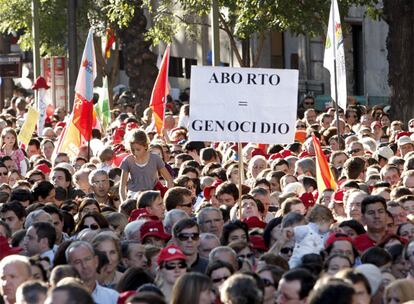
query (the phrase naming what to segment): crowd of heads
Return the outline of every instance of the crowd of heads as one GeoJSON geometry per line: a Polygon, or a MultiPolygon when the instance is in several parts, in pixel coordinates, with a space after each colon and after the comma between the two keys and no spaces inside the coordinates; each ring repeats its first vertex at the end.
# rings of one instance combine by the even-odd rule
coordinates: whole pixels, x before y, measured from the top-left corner
{"type": "Polygon", "coordinates": [[[50,303],[59,304],[82,303],[160,303],[239,304],[302,303],[373,304],[403,303],[414,299],[414,123],[414,119],[407,124],[389,118],[388,107],[360,105],[350,97],[346,111],[331,109],[316,111],[314,97],[306,96],[299,106],[294,143],[266,145],[224,142],[196,142],[188,140],[189,107],[187,91],[179,102],[169,98],[163,131],[157,134],[152,123],[150,108],[138,114],[126,93],[115,97],[111,124],[106,130],[94,129],[91,143],[69,153],[55,149],[66,126],[66,110],[59,108],[48,118],[41,134],[35,134],[27,146],[20,145],[17,137],[26,108],[21,97],[14,98],[0,117],[0,303],[50,303]],[[319,142],[333,179],[332,187],[321,187],[328,177],[321,176],[320,159],[315,154],[315,139],[319,142]]]}

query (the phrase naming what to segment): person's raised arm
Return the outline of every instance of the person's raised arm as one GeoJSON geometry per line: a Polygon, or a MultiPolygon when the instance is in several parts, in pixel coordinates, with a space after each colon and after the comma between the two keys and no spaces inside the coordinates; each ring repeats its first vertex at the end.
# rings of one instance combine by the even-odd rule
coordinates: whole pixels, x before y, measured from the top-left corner
{"type": "Polygon", "coordinates": [[[121,202],[123,202],[126,200],[127,196],[127,185],[128,177],[129,173],[125,170],[122,170],[120,181],[119,189],[119,193],[121,202]]]}
{"type": "Polygon", "coordinates": [[[173,181],[173,179],[168,170],[164,167],[160,169],[159,170],[160,175],[164,178],[167,183],[167,187],[170,188],[172,188],[174,186],[173,181]]]}

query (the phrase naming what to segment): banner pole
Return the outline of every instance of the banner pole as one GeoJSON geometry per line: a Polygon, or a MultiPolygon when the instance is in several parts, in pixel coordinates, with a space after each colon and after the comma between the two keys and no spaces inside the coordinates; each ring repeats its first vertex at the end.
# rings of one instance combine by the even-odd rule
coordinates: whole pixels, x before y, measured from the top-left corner
{"type": "Polygon", "coordinates": [[[90,152],[90,138],[88,141],[88,148],[87,146],[88,150],[87,154],[88,160],[89,163],[91,157],[90,152]]]}
{"type": "MultiPolygon", "coordinates": [[[[336,43],[337,45],[335,27],[336,26],[333,26],[332,31],[333,46],[334,54],[334,73],[335,93],[335,102],[336,122],[338,140],[340,141],[341,137],[340,132],[339,111],[338,98],[338,84],[337,77],[336,56],[336,43]]],[[[332,1],[331,5],[333,21],[334,25],[335,25],[335,11],[334,6],[332,1]]],[[[345,108],[344,111],[346,110],[345,108]]]]}
{"type": "Polygon", "coordinates": [[[242,185],[244,181],[244,164],[243,159],[242,146],[241,142],[238,142],[238,157],[239,165],[238,163],[239,171],[238,187],[239,193],[239,200],[238,205],[239,203],[239,217],[241,221],[242,217],[242,203],[241,199],[242,195],[242,185]]]}
{"type": "Polygon", "coordinates": [[[336,59],[334,59],[334,68],[335,86],[335,104],[336,122],[337,132],[338,140],[342,139],[341,138],[340,130],[339,111],[338,98],[337,79],[336,63],[336,59]]]}

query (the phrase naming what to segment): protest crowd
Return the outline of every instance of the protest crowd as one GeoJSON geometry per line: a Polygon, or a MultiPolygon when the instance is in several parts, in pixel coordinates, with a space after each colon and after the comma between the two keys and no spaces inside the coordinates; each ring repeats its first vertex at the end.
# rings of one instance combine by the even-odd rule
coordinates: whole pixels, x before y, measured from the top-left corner
{"type": "Polygon", "coordinates": [[[25,147],[19,146],[16,138],[31,97],[15,96],[9,101],[0,118],[0,303],[106,304],[119,303],[225,304],[316,303],[357,304],[404,303],[414,299],[414,134],[414,119],[407,125],[388,116],[389,107],[359,105],[354,98],[349,98],[346,111],[329,108],[321,112],[316,110],[314,97],[306,96],[299,104],[294,143],[283,145],[242,144],[242,156],[238,152],[237,142],[197,142],[188,140],[189,106],[189,88],[177,100],[169,99],[161,135],[154,131],[151,109],[147,108],[141,117],[136,114],[134,97],[127,91],[115,95],[111,123],[106,130],[93,129],[91,144],[82,146],[74,159],[62,152],[53,153],[59,137],[66,126],[66,109],[58,108],[48,117],[42,134],[35,134],[25,147]],[[317,173],[325,155],[330,171],[322,177],[334,187],[322,189],[317,173]],[[321,155],[316,154],[316,143],[320,144],[321,155]],[[244,183],[239,187],[240,174],[244,183]],[[241,168],[239,158],[245,163],[241,168]]]}

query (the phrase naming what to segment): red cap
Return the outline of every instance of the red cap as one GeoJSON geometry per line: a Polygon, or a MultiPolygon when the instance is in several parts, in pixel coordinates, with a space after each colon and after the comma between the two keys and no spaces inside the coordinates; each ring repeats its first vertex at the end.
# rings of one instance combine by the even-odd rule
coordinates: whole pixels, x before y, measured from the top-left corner
{"type": "Polygon", "coordinates": [[[250,237],[249,235],[250,242],[253,248],[253,249],[261,251],[267,251],[268,249],[265,244],[264,239],[261,235],[251,235],[250,237]]]}
{"type": "Polygon", "coordinates": [[[261,228],[261,229],[265,228],[266,224],[265,222],[261,221],[258,217],[254,216],[252,217],[251,217],[243,219],[243,222],[247,224],[249,230],[252,229],[257,228],[261,228]]]}
{"type": "Polygon", "coordinates": [[[180,248],[175,245],[171,245],[166,247],[161,250],[157,260],[157,263],[160,267],[161,263],[170,261],[175,260],[186,260],[186,256],[183,253],[180,248]]]}
{"type": "Polygon", "coordinates": [[[344,189],[339,189],[335,191],[333,195],[333,201],[336,203],[343,203],[344,198],[344,194],[346,190],[344,189]]]}
{"type": "Polygon", "coordinates": [[[158,220],[160,219],[156,216],[150,216],[145,208],[137,208],[132,211],[128,219],[129,223],[138,219],[143,219],[145,218],[153,220],[158,220]]]}
{"type": "Polygon", "coordinates": [[[6,237],[2,236],[0,236],[0,260],[10,255],[17,254],[21,252],[22,250],[22,248],[18,247],[10,247],[6,237]]]}
{"type": "Polygon", "coordinates": [[[138,127],[138,124],[135,122],[130,122],[126,124],[126,129],[129,131],[135,129],[139,128],[138,127]]]}
{"type": "Polygon", "coordinates": [[[219,179],[216,179],[211,186],[207,187],[204,188],[203,193],[204,197],[208,202],[211,198],[211,196],[210,194],[212,189],[216,189],[219,185],[223,183],[223,181],[219,179]]]}
{"type": "Polygon", "coordinates": [[[412,133],[407,131],[401,131],[403,132],[399,132],[395,137],[395,140],[397,140],[401,137],[406,136],[410,137],[412,133]]]}
{"type": "Polygon", "coordinates": [[[125,135],[125,130],[120,128],[116,128],[115,131],[112,136],[112,140],[113,144],[118,144],[122,142],[125,135]]]}
{"type": "Polygon", "coordinates": [[[269,160],[273,160],[277,159],[282,158],[284,157],[279,153],[274,153],[269,156],[269,160]]]}
{"type": "Polygon", "coordinates": [[[334,243],[335,241],[339,241],[344,240],[350,242],[352,245],[353,243],[353,241],[351,237],[343,235],[336,233],[331,233],[328,237],[325,243],[325,248],[326,248],[330,245],[334,243]]]}
{"type": "Polygon", "coordinates": [[[49,174],[51,171],[51,169],[45,164],[40,164],[36,166],[35,169],[39,170],[45,174],[49,174]]]}
{"type": "Polygon", "coordinates": [[[285,158],[292,155],[292,152],[290,150],[284,149],[279,152],[282,157],[285,158]]]}
{"type": "Polygon", "coordinates": [[[56,127],[63,127],[63,129],[66,125],[66,123],[62,121],[58,122],[55,126],[56,127]]]}
{"type": "Polygon", "coordinates": [[[125,148],[123,144],[116,144],[118,145],[114,145],[112,149],[115,155],[117,155],[125,152],[125,148]]]}
{"type": "Polygon", "coordinates": [[[45,89],[49,89],[50,87],[47,83],[44,77],[40,76],[39,75],[35,81],[35,82],[32,86],[32,90],[45,89]]]}
{"type": "Polygon", "coordinates": [[[308,151],[304,150],[298,155],[299,160],[300,159],[305,158],[305,157],[309,157],[310,155],[310,153],[308,151]]]}
{"type": "Polygon", "coordinates": [[[300,196],[300,200],[302,201],[306,208],[309,208],[315,205],[315,199],[312,193],[305,192],[300,196]]]}
{"type": "Polygon", "coordinates": [[[264,156],[267,160],[269,157],[269,155],[265,153],[262,149],[258,148],[254,148],[252,151],[251,155],[252,155],[253,158],[254,156],[259,155],[264,156]]]}
{"type": "Polygon", "coordinates": [[[151,236],[153,236],[161,239],[166,240],[170,239],[170,235],[165,233],[163,225],[161,221],[160,221],[151,220],[146,222],[140,227],[141,242],[144,242],[145,238],[151,236]]]}
{"type": "Polygon", "coordinates": [[[121,293],[120,292],[117,302],[117,304],[125,304],[128,298],[137,294],[137,292],[135,291],[126,291],[121,293]]]}

